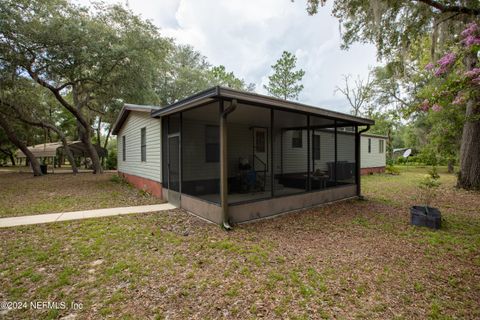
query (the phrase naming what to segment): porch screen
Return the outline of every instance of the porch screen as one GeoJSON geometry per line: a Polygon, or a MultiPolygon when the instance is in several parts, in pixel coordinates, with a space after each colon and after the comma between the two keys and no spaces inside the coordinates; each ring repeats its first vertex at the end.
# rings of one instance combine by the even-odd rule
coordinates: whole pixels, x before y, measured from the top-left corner
{"type": "Polygon", "coordinates": [[[228,117],[228,130],[227,134],[228,148],[228,203],[235,203],[263,199],[271,197],[271,144],[270,140],[271,134],[271,113],[270,108],[254,106],[249,104],[239,103],[236,108],[228,117]]]}
{"type": "Polygon", "coordinates": [[[182,113],[182,123],[181,127],[182,143],[182,193],[200,198],[210,202],[220,203],[220,178],[219,121],[219,102],[214,102],[210,104],[192,109],[182,113]]]}
{"type": "Polygon", "coordinates": [[[320,190],[335,186],[335,121],[333,120],[316,116],[310,116],[310,123],[312,138],[311,150],[310,173],[310,184],[311,190],[320,190]]]}
{"type": "Polygon", "coordinates": [[[307,191],[308,158],[310,137],[308,137],[307,122],[307,116],[304,114],[277,110],[274,110],[273,132],[274,144],[273,156],[274,162],[273,170],[274,178],[273,186],[274,196],[279,196],[300,193],[307,191]]]}
{"type": "Polygon", "coordinates": [[[337,134],[337,185],[355,184],[356,169],[355,152],[355,127],[350,126],[346,123],[338,123],[337,134]]]}

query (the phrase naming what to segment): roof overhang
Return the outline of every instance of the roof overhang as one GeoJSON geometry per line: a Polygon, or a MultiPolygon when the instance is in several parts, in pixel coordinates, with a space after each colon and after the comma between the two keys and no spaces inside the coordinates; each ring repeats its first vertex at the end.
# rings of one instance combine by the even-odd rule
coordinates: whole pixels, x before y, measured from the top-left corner
{"type": "Polygon", "coordinates": [[[113,126],[112,133],[112,134],[117,135],[123,124],[127,118],[130,112],[133,111],[143,112],[150,113],[154,110],[156,110],[160,108],[161,107],[155,106],[144,105],[128,104],[124,104],[113,126]]]}
{"type": "Polygon", "coordinates": [[[388,139],[388,136],[378,134],[370,133],[363,133],[362,136],[376,138],[384,139],[388,139]]]}
{"type": "Polygon", "coordinates": [[[239,103],[254,104],[269,107],[275,107],[281,109],[287,110],[325,117],[332,119],[345,121],[357,125],[372,125],[376,122],[372,120],[326,109],[290,101],[253,93],[235,90],[218,86],[201,92],[162,108],[152,111],[152,117],[160,117],[190,109],[206,103],[214,101],[220,98],[227,100],[231,100],[236,99],[239,103]]]}

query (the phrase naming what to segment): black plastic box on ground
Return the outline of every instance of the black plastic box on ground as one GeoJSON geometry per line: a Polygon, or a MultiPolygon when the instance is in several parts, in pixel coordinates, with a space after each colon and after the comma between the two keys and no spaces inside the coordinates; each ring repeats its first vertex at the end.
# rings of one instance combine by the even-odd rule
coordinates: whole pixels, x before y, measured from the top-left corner
{"type": "Polygon", "coordinates": [[[46,165],[42,165],[44,164],[40,165],[41,173],[43,174],[47,174],[48,172],[48,166],[46,165]]]}
{"type": "Polygon", "coordinates": [[[411,223],[412,225],[428,227],[434,229],[441,229],[441,215],[440,211],[436,208],[421,206],[414,206],[410,208],[411,216],[411,223]]]}

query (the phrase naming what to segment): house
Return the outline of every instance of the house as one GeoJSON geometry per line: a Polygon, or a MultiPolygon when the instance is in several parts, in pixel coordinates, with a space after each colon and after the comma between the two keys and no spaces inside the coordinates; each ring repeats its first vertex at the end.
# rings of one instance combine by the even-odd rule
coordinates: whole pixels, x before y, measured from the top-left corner
{"type": "MultiPolygon", "coordinates": [[[[118,173],[133,184],[167,200],[171,203],[205,219],[229,227],[230,223],[239,223],[337,200],[360,196],[360,149],[364,147],[364,143],[360,144],[361,134],[374,124],[372,120],[266,96],[220,87],[214,87],[165,107],[143,106],[126,104],[121,111],[113,129],[113,134],[118,135],[118,173]]],[[[362,140],[367,139],[367,154],[371,155],[370,166],[381,167],[383,162],[375,160],[372,152],[381,149],[374,144],[383,140],[365,136],[362,140]]]]}
{"type": "MultiPolygon", "coordinates": [[[[29,146],[27,147],[35,158],[39,159],[43,163],[52,165],[52,167],[60,166],[65,164],[66,156],[63,143],[60,141],[58,142],[45,143],[29,146]]],[[[87,146],[83,142],[79,141],[68,141],[67,143],[72,154],[75,159],[89,159],[89,154],[87,146]]],[[[28,164],[28,157],[18,148],[15,154],[18,161],[19,165],[28,164]]],[[[106,157],[108,153],[107,149],[103,148],[96,144],[93,145],[100,157],[106,157]]],[[[86,163],[88,162],[84,161],[82,162],[86,163]]]]}
{"type": "Polygon", "coordinates": [[[361,174],[364,175],[365,174],[380,173],[385,171],[386,163],[386,149],[387,137],[382,135],[365,133],[361,135],[361,174]]]}

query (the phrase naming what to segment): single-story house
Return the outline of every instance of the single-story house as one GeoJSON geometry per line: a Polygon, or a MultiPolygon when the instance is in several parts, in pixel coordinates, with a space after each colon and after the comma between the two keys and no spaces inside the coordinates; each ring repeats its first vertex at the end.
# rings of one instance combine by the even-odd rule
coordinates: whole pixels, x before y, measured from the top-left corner
{"type": "Polygon", "coordinates": [[[373,167],[384,167],[385,150],[384,139],[378,136],[360,136],[374,124],[372,120],[262,95],[220,87],[214,87],[164,107],[125,104],[113,128],[113,134],[117,135],[118,151],[118,173],[133,184],[167,200],[171,203],[205,219],[228,227],[232,223],[239,223],[337,200],[360,196],[360,166],[361,150],[366,152],[366,161],[373,167]]]}
{"type": "Polygon", "coordinates": [[[361,155],[360,159],[361,163],[361,175],[367,174],[385,172],[386,162],[386,151],[387,141],[388,137],[383,135],[374,134],[366,133],[362,133],[361,138],[361,155]]]}

